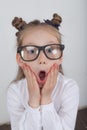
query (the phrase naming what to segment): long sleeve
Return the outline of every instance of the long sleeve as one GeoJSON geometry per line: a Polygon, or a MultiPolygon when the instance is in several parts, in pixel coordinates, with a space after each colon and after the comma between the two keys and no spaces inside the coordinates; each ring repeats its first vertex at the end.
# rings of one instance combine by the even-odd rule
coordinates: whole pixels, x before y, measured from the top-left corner
{"type": "Polygon", "coordinates": [[[11,126],[12,130],[42,130],[42,126],[43,128],[43,130],[74,130],[76,119],[77,112],[79,103],[79,90],[78,86],[74,80],[68,79],[63,76],[59,74],[59,79],[58,77],[57,83],[53,91],[52,96],[52,103],[46,105],[42,105],[36,109],[31,108],[28,104],[29,97],[27,97],[28,93],[26,80],[19,81],[17,84],[15,83],[11,85],[8,89],[7,94],[7,103],[8,109],[10,116],[11,126]]]}
{"type": "Polygon", "coordinates": [[[39,121],[41,121],[40,117],[40,113],[39,108],[35,109],[32,108],[27,105],[26,108],[24,108],[21,102],[20,98],[20,94],[17,88],[15,89],[16,86],[15,85],[11,85],[13,86],[8,88],[7,97],[7,102],[8,110],[10,115],[11,125],[11,129],[14,130],[41,130],[41,125],[40,127],[41,122],[39,121]]]}
{"type": "MultiPolygon", "coordinates": [[[[75,82],[70,81],[69,83],[66,83],[66,87],[63,87],[66,89],[64,89],[60,99],[55,99],[57,100],[61,100],[60,103],[61,101],[60,109],[58,111],[56,110],[53,102],[47,105],[42,105],[42,120],[43,130],[74,130],[76,118],[78,108],[79,100],[79,91],[78,87],[75,82]]],[[[57,103],[56,106],[58,105],[57,103]]]]}

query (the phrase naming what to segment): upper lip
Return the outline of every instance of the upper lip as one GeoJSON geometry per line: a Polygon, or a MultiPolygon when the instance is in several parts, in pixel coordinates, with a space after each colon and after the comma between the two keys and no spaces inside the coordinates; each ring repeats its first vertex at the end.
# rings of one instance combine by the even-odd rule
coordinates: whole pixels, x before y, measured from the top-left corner
{"type": "Polygon", "coordinates": [[[40,70],[38,73],[39,76],[40,72],[44,72],[46,76],[47,74],[46,70],[40,70]]]}

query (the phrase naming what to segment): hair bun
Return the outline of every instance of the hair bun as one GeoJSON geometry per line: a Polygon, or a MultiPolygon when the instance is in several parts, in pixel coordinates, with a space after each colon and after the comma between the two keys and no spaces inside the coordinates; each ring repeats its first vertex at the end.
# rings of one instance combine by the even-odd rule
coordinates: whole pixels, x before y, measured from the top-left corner
{"type": "Polygon", "coordinates": [[[49,19],[45,20],[44,19],[45,23],[46,23],[54,27],[58,30],[59,30],[59,27],[62,21],[62,19],[58,14],[54,13],[53,16],[53,17],[50,21],[49,19]]]}
{"type": "Polygon", "coordinates": [[[62,18],[56,13],[53,14],[53,19],[51,20],[53,24],[58,24],[60,27],[61,21],[62,23],[62,18]]]}
{"type": "Polygon", "coordinates": [[[22,18],[15,17],[12,22],[12,25],[17,29],[20,31],[23,30],[25,25],[26,25],[26,24],[25,20],[24,22],[22,18]]]}

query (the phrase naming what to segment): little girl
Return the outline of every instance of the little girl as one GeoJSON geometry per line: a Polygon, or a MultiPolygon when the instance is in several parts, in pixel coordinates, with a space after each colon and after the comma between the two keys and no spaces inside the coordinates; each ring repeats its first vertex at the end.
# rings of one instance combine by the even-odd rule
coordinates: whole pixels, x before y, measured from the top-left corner
{"type": "Polygon", "coordinates": [[[7,96],[7,103],[10,116],[12,130],[74,130],[75,126],[77,112],[78,108],[79,100],[79,92],[78,87],[75,81],[71,79],[66,78],[63,74],[62,67],[63,54],[64,46],[61,42],[61,35],[59,31],[59,27],[61,22],[62,22],[62,18],[58,15],[54,13],[52,20],[44,20],[44,22],[40,22],[39,20],[35,20],[31,22],[27,23],[20,18],[15,17],[13,21],[12,20],[12,25],[18,29],[18,32],[16,33],[17,39],[17,50],[16,59],[19,66],[18,73],[16,78],[10,85],[8,89],[7,96]]]}

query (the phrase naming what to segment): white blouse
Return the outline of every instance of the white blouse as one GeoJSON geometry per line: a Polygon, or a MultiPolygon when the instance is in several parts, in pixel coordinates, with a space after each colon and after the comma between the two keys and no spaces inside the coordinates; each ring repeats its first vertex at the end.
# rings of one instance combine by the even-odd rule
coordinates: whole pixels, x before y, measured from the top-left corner
{"type": "Polygon", "coordinates": [[[78,108],[79,100],[79,89],[76,82],[74,80],[66,78],[66,77],[59,73],[56,85],[52,93],[52,103],[44,105],[42,105],[37,108],[31,108],[28,103],[29,99],[29,95],[27,83],[26,79],[23,79],[15,83],[12,83],[9,87],[7,93],[7,102],[8,110],[10,115],[11,127],[12,130],[74,130],[75,126],[77,112],[78,108]]]}

